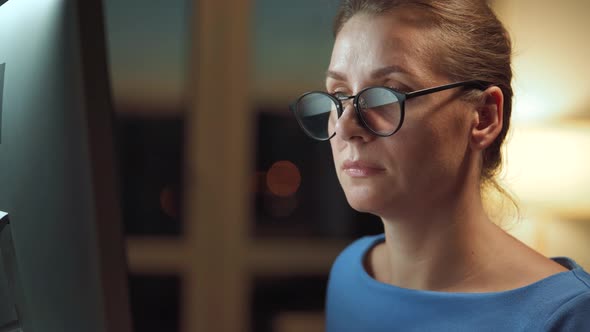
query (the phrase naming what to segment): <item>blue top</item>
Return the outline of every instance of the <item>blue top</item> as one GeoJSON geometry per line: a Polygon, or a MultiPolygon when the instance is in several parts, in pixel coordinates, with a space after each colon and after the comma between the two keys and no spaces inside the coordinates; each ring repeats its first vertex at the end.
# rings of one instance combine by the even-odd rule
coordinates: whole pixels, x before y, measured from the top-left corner
{"type": "Polygon", "coordinates": [[[554,258],[554,260],[570,270],[547,277],[527,286],[508,291],[481,293],[457,293],[415,290],[398,287],[375,280],[364,270],[363,261],[368,251],[380,242],[384,241],[384,234],[364,237],[354,242],[341,253],[333,264],[328,285],[326,308],[326,332],[334,332],[449,331],[590,331],[590,275],[570,258],[554,258]]]}

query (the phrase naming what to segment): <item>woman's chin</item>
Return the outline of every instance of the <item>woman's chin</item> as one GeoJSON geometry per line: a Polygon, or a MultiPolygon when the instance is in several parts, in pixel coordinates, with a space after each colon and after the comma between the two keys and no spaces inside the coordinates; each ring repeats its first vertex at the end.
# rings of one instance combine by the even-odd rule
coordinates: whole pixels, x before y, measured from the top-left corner
{"type": "Polygon", "coordinates": [[[349,204],[354,210],[365,213],[369,213],[377,215],[381,214],[386,206],[387,206],[385,198],[383,195],[379,195],[375,193],[370,190],[358,190],[361,188],[356,188],[357,190],[345,190],[345,195],[347,200],[349,204]]]}

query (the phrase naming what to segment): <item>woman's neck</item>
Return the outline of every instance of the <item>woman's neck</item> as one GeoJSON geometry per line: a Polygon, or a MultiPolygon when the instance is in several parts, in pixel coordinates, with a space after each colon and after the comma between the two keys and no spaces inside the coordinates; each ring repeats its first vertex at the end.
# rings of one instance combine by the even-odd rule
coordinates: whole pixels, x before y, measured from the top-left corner
{"type": "Polygon", "coordinates": [[[387,257],[381,260],[381,278],[389,279],[384,281],[402,287],[416,289],[450,291],[458,289],[464,286],[484,270],[495,244],[490,243],[502,230],[490,222],[484,211],[478,189],[476,193],[465,192],[454,197],[454,204],[446,203],[422,209],[414,209],[415,213],[405,213],[402,218],[383,219],[386,239],[385,245],[380,249],[382,257],[387,257]]]}

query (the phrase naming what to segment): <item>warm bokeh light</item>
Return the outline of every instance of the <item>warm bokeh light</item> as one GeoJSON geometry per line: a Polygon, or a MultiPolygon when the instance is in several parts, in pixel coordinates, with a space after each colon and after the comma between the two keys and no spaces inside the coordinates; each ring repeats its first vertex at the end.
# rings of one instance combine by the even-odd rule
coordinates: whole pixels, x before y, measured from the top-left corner
{"type": "Polygon", "coordinates": [[[541,235],[544,240],[542,249],[545,254],[549,256],[565,256],[575,258],[578,263],[586,269],[590,268],[590,241],[588,241],[588,234],[590,234],[590,223],[579,220],[574,220],[556,219],[554,220],[548,220],[544,221],[543,233],[541,235]]]}
{"type": "Polygon", "coordinates": [[[513,234],[547,256],[568,255],[584,265],[590,261],[586,244],[590,231],[590,173],[587,168],[590,163],[590,86],[587,81],[590,76],[590,46],[584,42],[581,32],[590,30],[590,22],[587,18],[590,2],[583,0],[573,0],[562,2],[530,0],[495,0],[493,7],[511,35],[513,46],[514,93],[512,121],[512,128],[506,147],[503,181],[510,190],[515,193],[519,202],[521,220],[516,222],[513,234]]]}
{"type": "Polygon", "coordinates": [[[532,0],[498,0],[493,2],[495,9],[511,34],[514,52],[513,63],[514,72],[515,110],[513,117],[516,123],[549,123],[560,118],[585,115],[589,117],[588,108],[590,101],[590,86],[587,82],[590,75],[590,66],[588,62],[590,55],[590,45],[584,41],[581,32],[590,30],[590,20],[586,19],[590,8],[590,2],[586,0],[572,0],[559,2],[532,0]]]}
{"type": "Polygon", "coordinates": [[[274,163],[268,171],[266,177],[266,184],[271,193],[280,197],[287,197],[293,195],[299,188],[301,181],[301,175],[297,166],[289,161],[283,160],[274,163]]]}
{"type": "Polygon", "coordinates": [[[519,127],[514,129],[507,146],[505,181],[527,207],[539,212],[571,217],[590,215],[590,174],[588,167],[590,160],[590,124],[586,125],[579,124],[547,127],[519,127]]]}

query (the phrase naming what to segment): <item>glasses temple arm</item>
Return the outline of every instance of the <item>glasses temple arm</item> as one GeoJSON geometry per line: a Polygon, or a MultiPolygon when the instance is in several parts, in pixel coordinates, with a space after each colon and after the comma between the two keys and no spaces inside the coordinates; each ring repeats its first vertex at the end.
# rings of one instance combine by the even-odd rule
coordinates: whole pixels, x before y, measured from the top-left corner
{"type": "Polygon", "coordinates": [[[465,81],[453,83],[432,88],[428,88],[411,92],[406,94],[406,98],[408,99],[424,95],[446,90],[454,88],[463,86],[464,87],[469,87],[481,89],[483,90],[491,84],[483,81],[473,80],[469,81],[465,81]]]}

